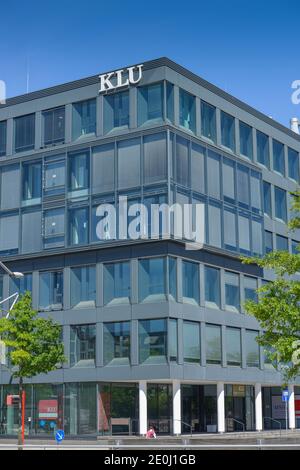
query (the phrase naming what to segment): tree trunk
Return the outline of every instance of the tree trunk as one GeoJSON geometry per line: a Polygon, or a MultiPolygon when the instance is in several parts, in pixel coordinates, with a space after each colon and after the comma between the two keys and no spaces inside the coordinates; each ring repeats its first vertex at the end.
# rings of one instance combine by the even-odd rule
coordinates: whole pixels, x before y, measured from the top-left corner
{"type": "Polygon", "coordinates": [[[18,423],[19,427],[18,432],[18,446],[19,446],[18,450],[22,450],[22,447],[19,447],[23,445],[22,438],[22,407],[23,387],[23,379],[21,376],[19,379],[19,399],[18,418],[18,423]]]}

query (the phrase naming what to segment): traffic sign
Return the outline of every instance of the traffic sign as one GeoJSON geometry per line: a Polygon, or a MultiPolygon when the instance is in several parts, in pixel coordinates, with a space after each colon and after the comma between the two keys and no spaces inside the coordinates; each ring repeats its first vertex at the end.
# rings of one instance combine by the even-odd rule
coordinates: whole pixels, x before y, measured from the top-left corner
{"type": "Polygon", "coordinates": [[[287,390],[283,390],[282,393],[282,402],[288,402],[289,396],[289,391],[287,390]]]}
{"type": "Polygon", "coordinates": [[[65,437],[65,434],[63,430],[57,430],[55,434],[55,438],[57,442],[58,443],[62,442],[65,437]]]}

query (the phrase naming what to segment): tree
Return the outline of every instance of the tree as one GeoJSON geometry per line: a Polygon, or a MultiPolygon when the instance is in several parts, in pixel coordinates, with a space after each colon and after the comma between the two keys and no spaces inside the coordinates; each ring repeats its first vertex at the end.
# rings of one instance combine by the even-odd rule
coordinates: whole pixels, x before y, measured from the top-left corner
{"type": "MultiPolygon", "coordinates": [[[[258,302],[250,301],[245,302],[245,308],[248,314],[253,315],[259,322],[263,332],[257,339],[258,343],[266,349],[266,353],[273,362],[281,365],[281,370],[285,384],[294,379],[300,374],[300,281],[294,275],[300,272],[300,253],[293,254],[283,251],[274,251],[266,255],[262,258],[242,258],[243,263],[250,264],[254,263],[263,268],[274,270],[275,280],[265,283],[258,291],[258,302]]],[[[292,207],[293,217],[289,224],[290,230],[300,229],[300,191],[292,193],[293,199],[292,207]]]]}
{"type": "Polygon", "coordinates": [[[61,339],[61,327],[50,318],[46,319],[38,316],[38,312],[32,309],[32,301],[30,292],[26,292],[15,305],[7,318],[4,317],[0,319],[0,338],[8,349],[8,354],[12,367],[12,377],[18,379],[19,387],[19,426],[18,443],[22,444],[21,427],[22,406],[21,399],[23,392],[23,386],[24,378],[31,378],[42,373],[47,373],[58,368],[61,363],[65,362],[64,349],[61,339]]]}

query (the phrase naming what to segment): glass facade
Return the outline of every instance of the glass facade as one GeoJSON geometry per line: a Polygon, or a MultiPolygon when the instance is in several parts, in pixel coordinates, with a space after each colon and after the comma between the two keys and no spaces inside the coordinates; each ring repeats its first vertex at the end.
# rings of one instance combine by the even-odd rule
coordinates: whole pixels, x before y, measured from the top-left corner
{"type": "Polygon", "coordinates": [[[139,321],[139,363],[162,364],[167,362],[167,323],[166,319],[157,319],[153,320],[147,320],[139,321]]]}
{"type": "Polygon", "coordinates": [[[95,325],[77,325],[75,326],[71,326],[70,337],[70,367],[94,367],[96,358],[96,329],[95,325]]]}
{"type": "Polygon", "coordinates": [[[152,301],[166,300],[166,258],[151,258],[147,259],[139,260],[139,302],[145,301],[154,302],[152,301]]]}
{"type": "Polygon", "coordinates": [[[63,303],[63,273],[60,271],[55,271],[53,272],[48,272],[40,273],[39,282],[39,310],[58,310],[62,309],[63,303]]]}
{"type": "Polygon", "coordinates": [[[70,291],[71,307],[90,307],[95,305],[96,297],[96,270],[95,266],[83,266],[85,267],[71,268],[71,286],[70,291]]]}
{"type": "Polygon", "coordinates": [[[162,82],[159,83],[139,88],[138,91],[138,124],[139,126],[156,122],[161,122],[163,118],[163,98],[164,94],[163,92],[164,88],[162,82]]]}
{"type": "Polygon", "coordinates": [[[103,277],[104,281],[104,304],[125,304],[130,302],[131,294],[131,286],[130,263],[128,262],[105,264],[103,277]]]}
{"type": "Polygon", "coordinates": [[[125,129],[129,127],[129,91],[124,91],[124,92],[112,94],[104,97],[104,117],[105,115],[104,124],[104,133],[107,133],[113,130],[121,128],[125,129]]]}
{"type": "Polygon", "coordinates": [[[130,322],[115,322],[111,323],[104,323],[104,363],[112,365],[130,365],[130,322]]]}

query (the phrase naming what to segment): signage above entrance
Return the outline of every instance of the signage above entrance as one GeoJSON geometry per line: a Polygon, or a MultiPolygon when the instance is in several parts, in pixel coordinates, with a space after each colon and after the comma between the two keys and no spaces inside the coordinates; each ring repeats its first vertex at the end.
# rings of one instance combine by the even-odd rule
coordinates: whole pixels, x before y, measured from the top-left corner
{"type": "Polygon", "coordinates": [[[142,75],[142,70],[143,64],[142,64],[131,67],[126,68],[128,69],[121,69],[116,71],[101,75],[99,75],[100,83],[100,88],[99,93],[103,93],[103,92],[123,87],[130,85],[134,85],[140,82],[142,75]]]}

